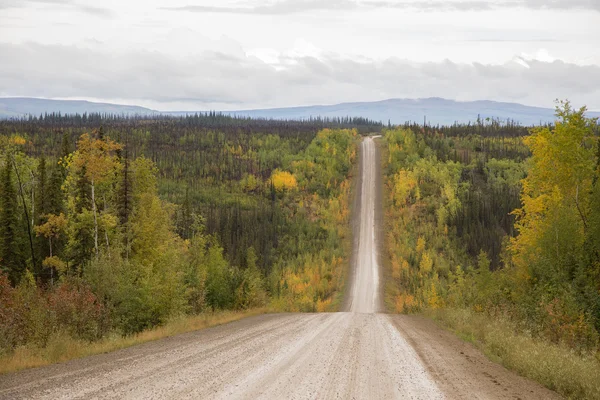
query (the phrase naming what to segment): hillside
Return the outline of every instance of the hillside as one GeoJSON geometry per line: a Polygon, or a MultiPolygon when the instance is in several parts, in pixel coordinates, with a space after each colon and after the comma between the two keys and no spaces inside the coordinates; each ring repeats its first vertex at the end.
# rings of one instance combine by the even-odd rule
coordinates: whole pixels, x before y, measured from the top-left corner
{"type": "MultiPolygon", "coordinates": [[[[542,123],[554,121],[554,109],[527,106],[515,103],[509,103],[490,101],[459,102],[440,98],[430,98],[426,99],[392,99],[374,102],[359,102],[325,106],[315,106],[239,111],[229,113],[234,115],[269,118],[303,119],[313,116],[331,117],[344,116],[361,116],[375,120],[386,122],[389,120],[392,124],[400,124],[410,121],[422,122],[426,118],[428,124],[450,125],[456,122],[463,123],[477,120],[479,115],[483,120],[488,117],[499,118],[503,120],[511,119],[517,121],[523,125],[538,125],[542,123]]],[[[600,112],[589,113],[589,117],[600,116],[600,112]]]]}
{"type": "MultiPolygon", "coordinates": [[[[478,116],[484,119],[489,117],[514,120],[524,125],[535,125],[554,121],[554,110],[549,108],[533,107],[519,104],[490,101],[461,102],[438,98],[426,99],[391,99],[374,102],[356,102],[333,105],[325,105],[251,110],[223,111],[224,114],[269,119],[307,119],[313,117],[363,117],[378,121],[400,124],[410,121],[422,122],[426,118],[428,124],[450,125],[456,122],[463,123],[477,120],[478,116]]],[[[179,116],[193,114],[198,111],[162,112],[143,107],[74,100],[55,100],[31,98],[0,98],[0,118],[9,118],[30,115],[39,115],[46,112],[60,112],[64,114],[86,113],[108,113],[130,115],[162,114],[179,116]]],[[[600,112],[587,114],[591,117],[600,117],[600,112]]]]}
{"type": "Polygon", "coordinates": [[[132,115],[139,114],[153,114],[158,112],[144,107],[104,103],[99,103],[82,100],[58,100],[22,97],[15,97],[13,98],[0,98],[0,119],[4,118],[20,117],[28,115],[38,116],[44,113],[60,112],[64,114],[106,113],[132,115]]]}

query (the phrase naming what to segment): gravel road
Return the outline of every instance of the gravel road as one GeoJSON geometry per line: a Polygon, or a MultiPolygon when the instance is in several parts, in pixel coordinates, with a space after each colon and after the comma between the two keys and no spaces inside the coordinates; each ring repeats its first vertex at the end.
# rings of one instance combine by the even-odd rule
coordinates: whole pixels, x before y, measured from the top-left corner
{"type": "Polygon", "coordinates": [[[358,251],[355,255],[344,312],[316,314],[275,314],[253,317],[225,325],[161,340],[110,353],[8,375],[0,376],[0,399],[34,398],[39,399],[147,399],[151,398],[228,399],[479,399],[554,399],[557,395],[492,363],[473,347],[421,317],[382,314],[380,279],[376,242],[378,237],[375,221],[377,201],[378,155],[373,139],[366,137],[361,146],[361,186],[359,200],[358,251]]]}

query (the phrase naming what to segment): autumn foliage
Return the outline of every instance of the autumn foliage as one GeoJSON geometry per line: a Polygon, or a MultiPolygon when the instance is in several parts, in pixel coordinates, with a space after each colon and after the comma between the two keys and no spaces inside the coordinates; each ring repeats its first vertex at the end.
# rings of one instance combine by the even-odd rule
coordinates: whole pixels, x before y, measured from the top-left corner
{"type": "Polygon", "coordinates": [[[290,172],[286,171],[275,170],[271,177],[272,183],[276,191],[280,192],[297,188],[297,182],[295,177],[290,172]]]}
{"type": "Polygon", "coordinates": [[[52,290],[47,291],[36,286],[30,274],[15,288],[11,286],[6,276],[0,273],[0,350],[6,351],[19,345],[32,344],[43,346],[55,335],[66,335],[91,341],[99,338],[106,333],[108,326],[108,311],[92,292],[89,286],[79,280],[66,280],[52,290]]]}
{"type": "Polygon", "coordinates": [[[556,125],[535,128],[518,144],[521,139],[465,136],[446,137],[437,133],[422,135],[407,129],[388,130],[385,134],[387,149],[386,246],[391,280],[387,288],[388,303],[399,312],[444,308],[469,308],[475,312],[512,321],[527,334],[583,352],[598,350],[600,334],[600,187],[600,152],[597,120],[585,118],[585,108],[576,110],[566,101],[557,107],[556,125]]]}
{"type": "Polygon", "coordinates": [[[293,206],[294,218],[298,221],[303,221],[304,229],[314,229],[314,234],[308,235],[300,234],[296,257],[276,271],[276,295],[273,302],[275,308],[287,311],[307,311],[311,312],[331,310],[343,285],[345,267],[349,261],[350,215],[349,209],[352,165],[355,163],[358,134],[353,130],[323,130],[299,157],[292,162],[293,179],[302,190],[289,195],[286,201],[293,206]]]}
{"type": "Polygon", "coordinates": [[[184,138],[181,148],[191,152],[196,144],[219,148],[217,152],[202,152],[202,158],[193,165],[165,163],[171,153],[161,154],[157,162],[176,178],[166,179],[153,160],[140,154],[130,155],[133,148],[114,140],[123,133],[119,128],[108,132],[101,128],[78,136],[74,147],[65,133],[60,156],[51,160],[33,155],[31,143],[18,136],[0,137],[0,298],[0,353],[18,354],[20,348],[43,349],[60,337],[80,344],[115,335],[128,336],[166,324],[174,318],[223,310],[245,310],[262,308],[270,303],[274,310],[324,311],[332,309],[342,286],[347,254],[351,168],[354,162],[358,133],[353,130],[324,130],[301,138],[259,134],[225,136],[218,132],[184,138]],[[187,179],[188,185],[179,204],[169,201],[171,184],[179,190],[187,179]]]}

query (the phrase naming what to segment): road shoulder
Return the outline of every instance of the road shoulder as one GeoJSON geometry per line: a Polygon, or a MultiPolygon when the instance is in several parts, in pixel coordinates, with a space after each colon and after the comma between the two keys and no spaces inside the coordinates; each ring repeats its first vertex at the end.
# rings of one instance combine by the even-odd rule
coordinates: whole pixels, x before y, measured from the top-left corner
{"type": "Polygon", "coordinates": [[[452,333],[441,328],[433,321],[424,317],[416,315],[388,315],[392,323],[418,354],[423,364],[441,389],[448,398],[457,399],[466,393],[473,394],[470,398],[493,399],[560,399],[558,394],[547,389],[535,382],[522,377],[491,361],[479,350],[471,344],[463,341],[452,333]]]}

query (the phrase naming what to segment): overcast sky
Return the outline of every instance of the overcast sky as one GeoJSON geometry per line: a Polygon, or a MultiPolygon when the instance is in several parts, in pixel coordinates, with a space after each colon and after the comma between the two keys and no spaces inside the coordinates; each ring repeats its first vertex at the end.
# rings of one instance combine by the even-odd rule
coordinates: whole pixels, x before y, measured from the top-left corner
{"type": "Polygon", "coordinates": [[[553,108],[554,98],[569,98],[576,104],[600,111],[600,0],[285,0],[263,1],[239,0],[139,0],[0,0],[0,95],[96,100],[141,105],[162,110],[242,109],[407,98],[441,97],[459,100],[500,100],[553,108]]]}

